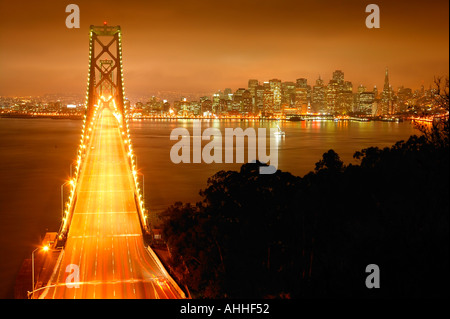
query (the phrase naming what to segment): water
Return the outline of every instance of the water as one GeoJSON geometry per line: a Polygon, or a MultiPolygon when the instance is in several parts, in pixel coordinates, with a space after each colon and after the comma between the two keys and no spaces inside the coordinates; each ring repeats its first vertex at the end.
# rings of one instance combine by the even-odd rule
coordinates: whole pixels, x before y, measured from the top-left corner
{"type": "MultiPolygon", "coordinates": [[[[40,242],[40,237],[47,231],[58,231],[61,219],[61,202],[60,187],[69,177],[70,165],[75,158],[77,146],[81,135],[81,121],[41,119],[0,119],[0,298],[12,298],[14,281],[22,262],[40,242]]],[[[130,126],[139,172],[144,175],[146,205],[151,213],[157,213],[177,201],[193,203],[200,200],[199,190],[206,187],[207,178],[220,170],[238,170],[242,164],[183,164],[173,164],[170,159],[170,149],[176,142],[169,139],[171,130],[178,127],[185,127],[192,136],[193,122],[189,120],[143,120],[132,122],[130,126]]],[[[417,133],[410,123],[372,122],[284,122],[279,125],[287,136],[278,140],[278,169],[302,176],[315,168],[314,164],[321,159],[322,154],[330,149],[334,149],[345,163],[357,163],[352,157],[355,151],[371,146],[385,147],[417,133]]],[[[202,122],[202,129],[209,127],[218,127],[224,136],[224,127],[267,127],[276,127],[276,123],[272,121],[265,122],[232,120],[211,120],[202,122]]]]}
{"type": "Polygon", "coordinates": [[[76,154],[77,141],[81,136],[81,121],[41,119],[0,119],[0,270],[0,297],[13,298],[13,286],[16,274],[19,269],[24,258],[30,256],[31,252],[40,242],[40,238],[45,232],[47,227],[50,231],[58,230],[61,217],[60,186],[69,176],[69,167],[76,154]]]}
{"type": "MultiPolygon", "coordinates": [[[[220,170],[238,170],[242,164],[203,164],[186,163],[175,164],[170,161],[170,149],[177,142],[168,140],[171,130],[177,127],[184,127],[193,135],[193,122],[189,120],[180,121],[156,120],[134,121],[131,126],[133,143],[140,171],[145,177],[145,184],[146,202],[151,211],[160,211],[176,200],[184,202],[194,202],[201,199],[198,194],[199,190],[206,187],[207,178],[220,170]]],[[[357,163],[353,158],[354,152],[370,146],[388,147],[400,139],[407,139],[410,135],[417,134],[410,123],[370,122],[305,122],[282,122],[281,129],[286,132],[286,137],[278,139],[278,169],[290,172],[295,175],[302,176],[310,171],[314,170],[315,164],[322,158],[322,154],[330,149],[334,149],[345,163],[357,163]]],[[[267,127],[276,127],[276,122],[270,121],[265,122],[232,120],[227,121],[211,120],[202,122],[202,131],[208,127],[218,127],[224,137],[224,127],[267,127]]]]}

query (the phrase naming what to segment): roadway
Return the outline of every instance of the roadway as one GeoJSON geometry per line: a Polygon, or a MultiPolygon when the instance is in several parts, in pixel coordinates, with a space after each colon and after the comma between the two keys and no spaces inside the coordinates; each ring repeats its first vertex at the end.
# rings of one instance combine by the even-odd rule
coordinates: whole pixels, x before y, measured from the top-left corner
{"type": "Polygon", "coordinates": [[[77,199],[63,254],[40,298],[70,299],[75,298],[87,299],[98,298],[138,298],[165,299],[180,298],[178,291],[171,283],[154,254],[150,253],[144,243],[140,222],[134,198],[134,183],[120,131],[118,122],[109,108],[103,108],[94,126],[91,143],[85,156],[77,187],[77,199]],[[79,272],[79,284],[78,288],[66,283],[66,279],[71,272],[66,272],[66,267],[71,264],[78,266],[79,272]]]}

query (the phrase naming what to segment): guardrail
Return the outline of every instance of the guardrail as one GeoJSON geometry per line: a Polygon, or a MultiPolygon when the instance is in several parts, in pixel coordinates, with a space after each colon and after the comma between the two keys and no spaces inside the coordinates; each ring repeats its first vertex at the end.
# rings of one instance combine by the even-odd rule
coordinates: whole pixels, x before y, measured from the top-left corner
{"type": "MultiPolygon", "coordinates": [[[[124,153],[128,155],[128,163],[131,175],[133,176],[134,184],[134,194],[135,204],[137,209],[142,231],[145,238],[151,237],[152,233],[150,228],[148,224],[147,218],[146,211],[144,207],[143,195],[140,188],[137,176],[137,172],[136,157],[133,152],[127,115],[127,110],[125,110],[125,117],[115,112],[113,113],[119,124],[119,131],[121,139],[121,144],[123,148],[124,153]]],[[[117,109],[115,102],[114,104],[115,111],[117,109]]]]}
{"type": "Polygon", "coordinates": [[[160,270],[164,275],[167,279],[172,287],[176,290],[182,299],[186,299],[186,296],[184,292],[173,279],[162,264],[155,252],[148,246],[146,246],[148,252],[155,262],[160,269],[160,270]]]}
{"type": "Polygon", "coordinates": [[[77,158],[75,170],[74,175],[69,182],[72,187],[70,195],[68,201],[66,202],[61,225],[58,233],[56,246],[57,245],[60,247],[65,245],[66,240],[72,218],[73,212],[75,207],[77,196],[77,188],[80,176],[85,164],[85,160],[87,157],[87,153],[90,152],[90,148],[92,140],[90,137],[91,132],[93,132],[94,125],[98,118],[97,109],[96,109],[88,123],[87,122],[87,114],[84,115],[83,121],[82,132],[80,142],[77,153],[77,158]]]}

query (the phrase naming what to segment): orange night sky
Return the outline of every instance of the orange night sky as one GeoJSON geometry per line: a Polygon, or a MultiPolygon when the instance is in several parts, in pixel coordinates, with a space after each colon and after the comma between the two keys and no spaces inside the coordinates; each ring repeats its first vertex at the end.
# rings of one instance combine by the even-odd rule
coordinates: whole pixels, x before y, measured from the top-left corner
{"type": "Polygon", "coordinates": [[[434,75],[448,75],[449,61],[448,1],[307,1],[217,0],[177,1],[169,0],[147,1],[96,1],[74,0],[67,1],[43,0],[38,1],[0,0],[0,95],[39,95],[47,93],[85,93],[88,66],[88,32],[90,24],[101,25],[105,20],[111,25],[121,25],[123,32],[123,49],[126,92],[131,95],[152,94],[159,91],[202,92],[213,92],[219,89],[246,87],[249,77],[263,81],[276,77],[284,81],[292,81],[305,76],[312,85],[320,75],[327,83],[335,69],[342,69],[346,79],[353,82],[354,90],[360,83],[370,88],[383,86],[385,67],[389,68],[391,84],[396,88],[401,85],[417,89],[422,83],[427,87],[431,84],[434,75]],[[69,29],[65,27],[66,7],[70,2],[80,6],[81,29],[69,29]],[[381,29],[368,29],[365,25],[366,15],[365,8],[371,2],[380,6],[381,29]]]}

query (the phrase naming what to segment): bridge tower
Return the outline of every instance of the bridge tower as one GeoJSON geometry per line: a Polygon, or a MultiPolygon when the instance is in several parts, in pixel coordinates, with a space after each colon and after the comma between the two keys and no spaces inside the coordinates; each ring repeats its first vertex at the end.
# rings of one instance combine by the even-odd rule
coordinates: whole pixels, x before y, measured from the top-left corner
{"type": "Polygon", "coordinates": [[[108,26],[105,21],[104,26],[90,26],[89,57],[89,70],[87,84],[86,100],[85,104],[87,117],[89,119],[103,94],[109,94],[103,97],[106,99],[111,98],[115,100],[119,112],[124,116],[125,108],[124,99],[125,93],[123,79],[122,50],[122,34],[120,26],[108,26]]]}

